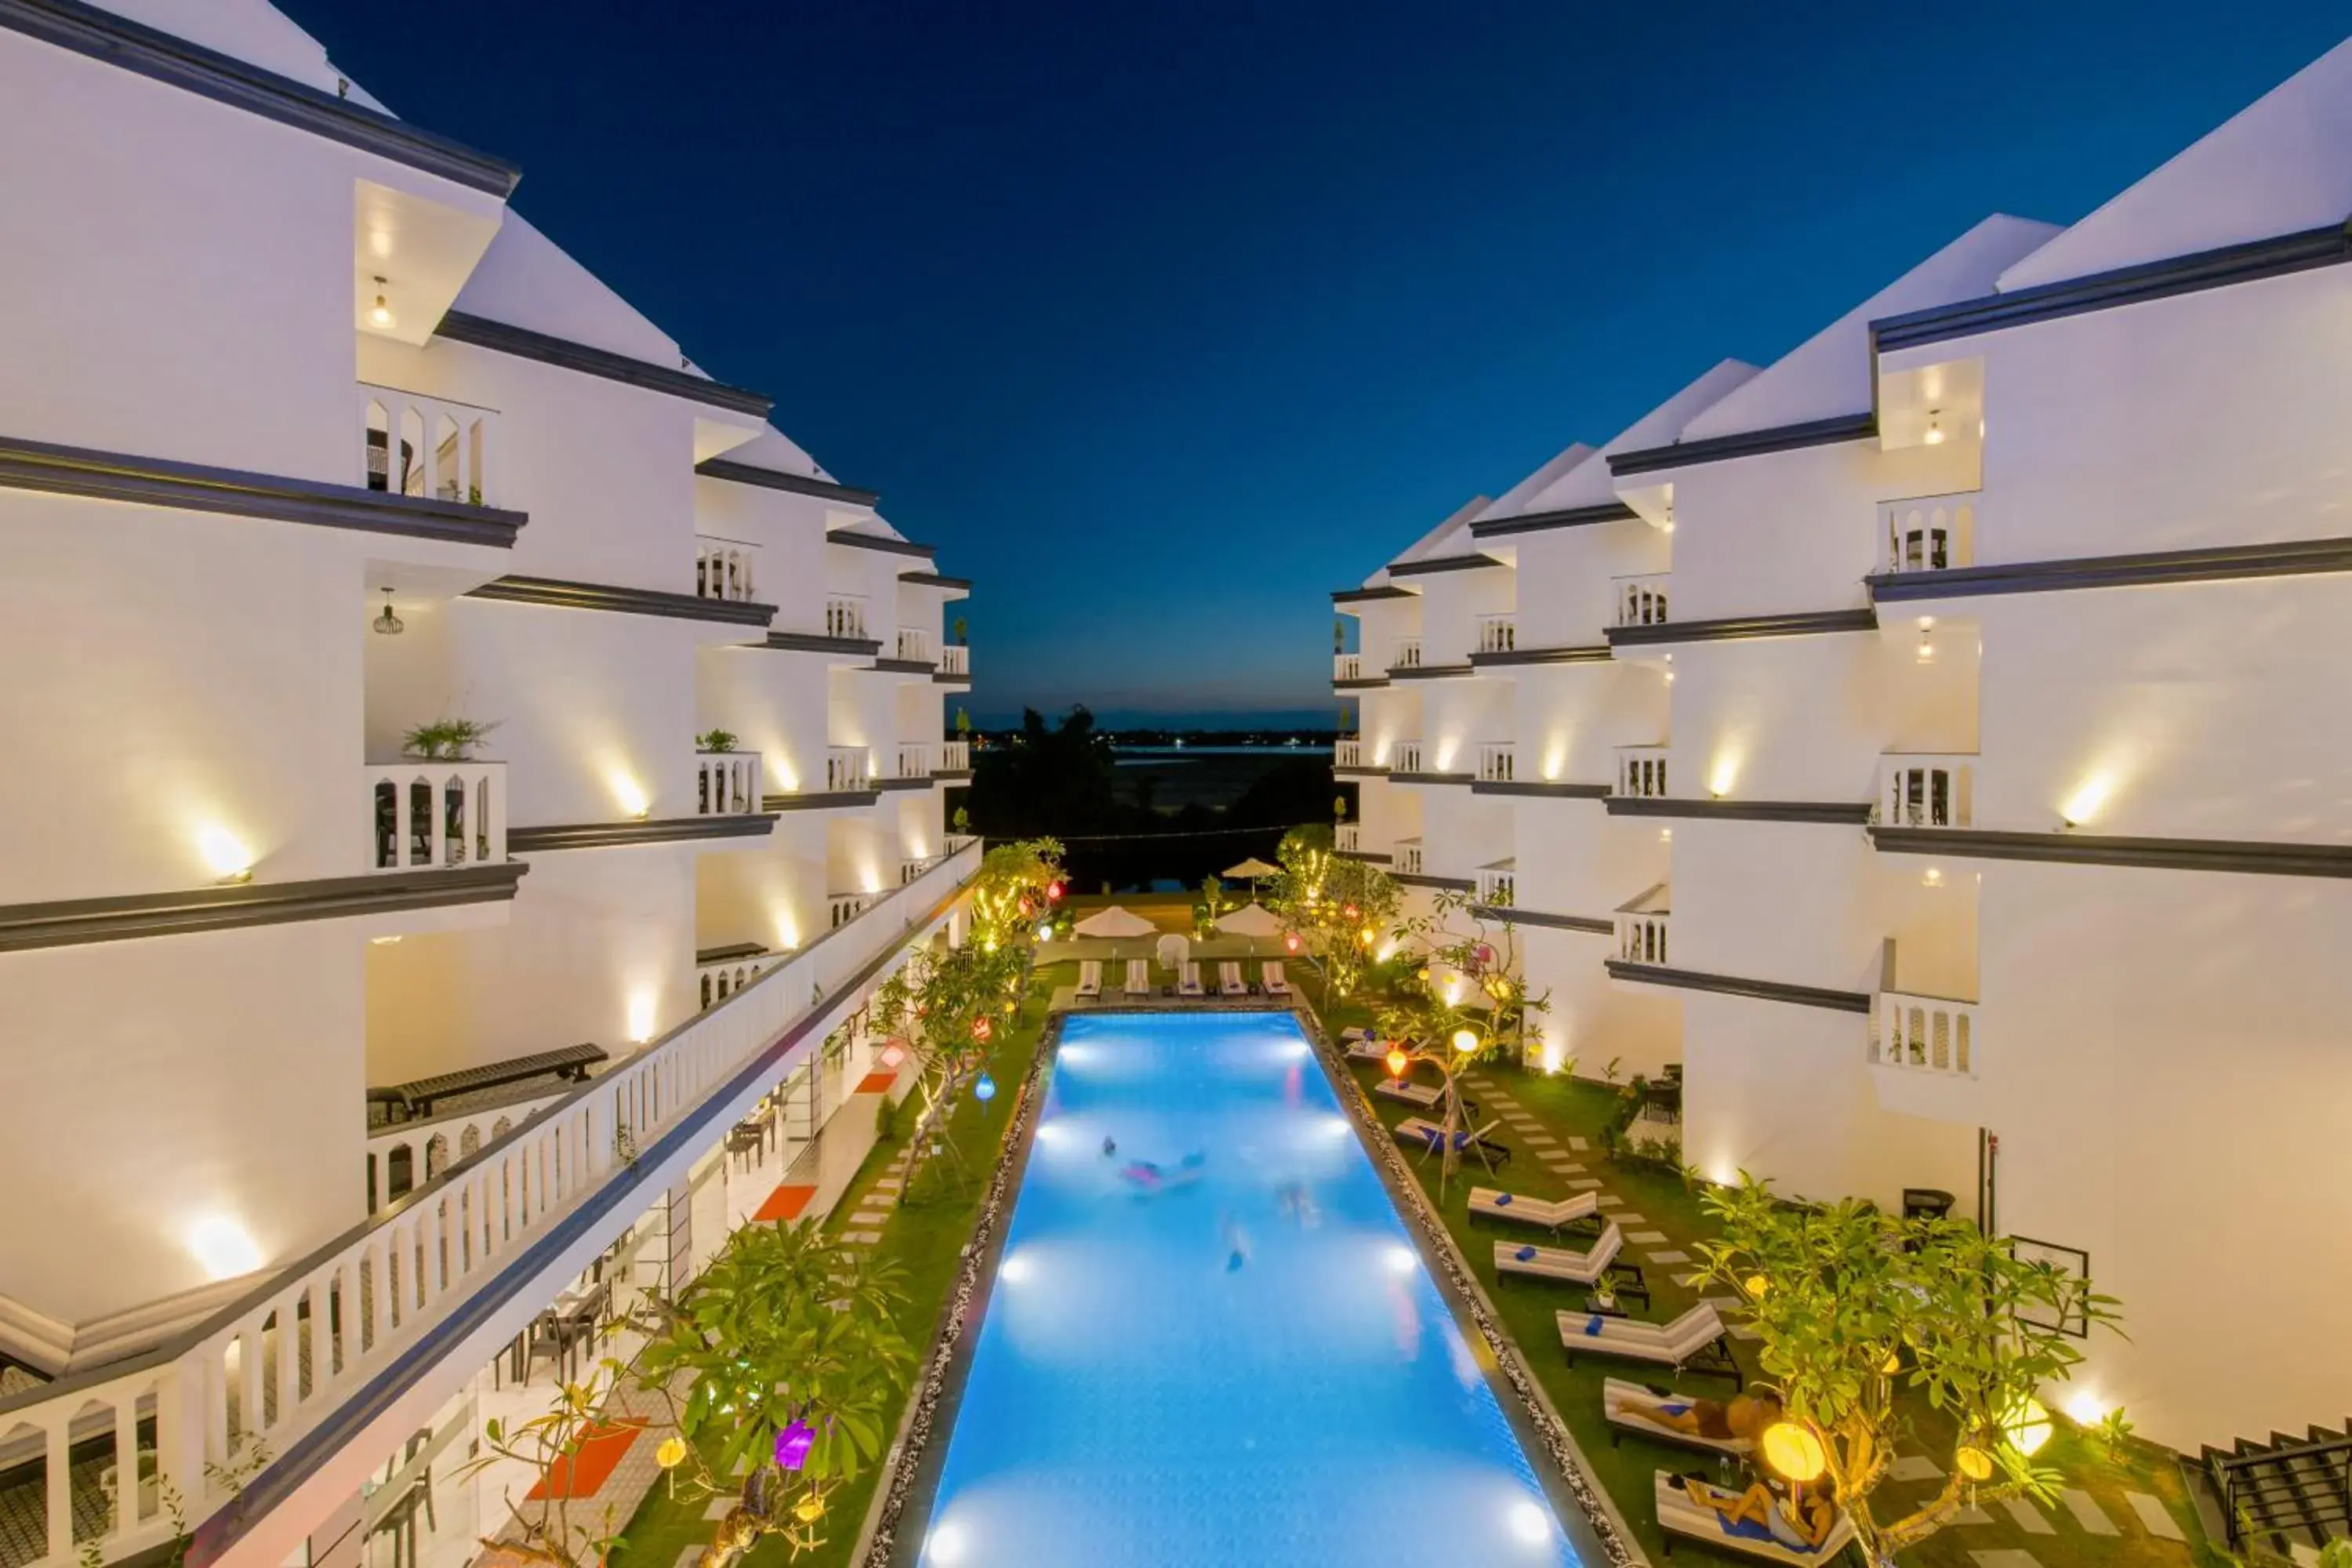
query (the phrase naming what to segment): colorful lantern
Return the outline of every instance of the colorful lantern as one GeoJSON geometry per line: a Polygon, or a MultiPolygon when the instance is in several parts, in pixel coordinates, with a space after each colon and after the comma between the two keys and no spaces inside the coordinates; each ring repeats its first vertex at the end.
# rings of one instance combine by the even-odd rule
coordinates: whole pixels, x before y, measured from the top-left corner
{"type": "Polygon", "coordinates": [[[979,1041],[985,1042],[991,1038],[992,1032],[992,1021],[984,1015],[973,1020],[971,1030],[973,1038],[979,1041]]]}
{"type": "Polygon", "coordinates": [[[786,1472],[798,1472],[806,1464],[814,1445],[816,1435],[814,1428],[803,1420],[795,1420],[778,1432],[774,1450],[776,1464],[786,1472]]]}
{"type": "Polygon", "coordinates": [[[1993,1468],[1992,1458],[1985,1449],[1973,1445],[1963,1445],[1955,1451],[1955,1466],[1964,1477],[1972,1482],[1983,1482],[1990,1478],[1993,1468]]]}
{"type": "Polygon", "coordinates": [[[1761,1435],[1760,1447],[1766,1462],[1776,1472],[1791,1480],[1801,1483],[1816,1479],[1823,1473],[1827,1463],[1826,1451],[1819,1436],[1808,1426],[1784,1419],[1767,1427],[1761,1435]]]}
{"type": "Polygon", "coordinates": [[[687,1445],[679,1436],[673,1436],[661,1442],[656,1452],[656,1462],[663,1470],[674,1469],[685,1460],[688,1451],[687,1445]]]}
{"type": "Polygon", "coordinates": [[[1286,951],[1296,953],[1299,949],[1300,944],[1298,936],[1294,932],[1286,932],[1285,936],[1285,944],[1286,951]]]}
{"type": "Polygon", "coordinates": [[[1473,1053],[1478,1048],[1479,1042],[1476,1036],[1471,1029],[1464,1028],[1455,1031],[1450,1039],[1454,1051],[1465,1055],[1473,1053]]]}
{"type": "Polygon", "coordinates": [[[1402,1078],[1409,1065],[1410,1059],[1405,1052],[1400,1047],[1393,1047],[1386,1053],[1384,1063],[1391,1076],[1397,1079],[1402,1078]]]}
{"type": "Polygon", "coordinates": [[[1492,964],[1495,961],[1495,950],[1490,944],[1480,942],[1475,949],[1476,962],[1482,965],[1492,964]]]}
{"type": "Polygon", "coordinates": [[[1358,907],[1351,903],[1343,906],[1343,916],[1351,921],[1358,915],[1358,907]]]}
{"type": "Polygon", "coordinates": [[[1045,893],[1050,901],[1058,901],[1064,897],[1065,891],[1064,884],[1057,879],[1050,882],[1045,893]]]}
{"type": "Polygon", "coordinates": [[[992,1099],[996,1092],[996,1086],[991,1075],[984,1071],[979,1075],[974,1086],[974,1092],[976,1099],[984,1104],[992,1099]]]}
{"type": "Polygon", "coordinates": [[[906,1060],[906,1050],[901,1041],[893,1038],[879,1054],[878,1062],[883,1068],[894,1070],[906,1060]]]}

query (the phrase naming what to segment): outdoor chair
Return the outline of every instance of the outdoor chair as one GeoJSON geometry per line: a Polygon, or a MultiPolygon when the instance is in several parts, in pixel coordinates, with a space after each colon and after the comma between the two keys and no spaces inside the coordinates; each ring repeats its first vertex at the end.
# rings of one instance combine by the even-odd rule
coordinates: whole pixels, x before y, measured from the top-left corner
{"type": "Polygon", "coordinates": [[[1286,977],[1283,963],[1278,961],[1266,961],[1262,966],[1261,973],[1264,989],[1268,995],[1287,997],[1294,993],[1286,977]]]}
{"type": "Polygon", "coordinates": [[[1565,1199],[1549,1200],[1493,1189],[1474,1186],[1468,1198],[1468,1212],[1474,1215],[1542,1226],[1556,1231],[1570,1224],[1589,1221],[1599,1225],[1598,1191],[1587,1191],[1565,1199]]]}
{"type": "Polygon", "coordinates": [[[1637,1283],[1641,1278],[1638,1266],[1615,1262],[1624,1244],[1622,1228],[1612,1222],[1607,1223],[1591,1247],[1584,1251],[1499,1240],[1494,1242],[1494,1263],[1497,1275],[1514,1274],[1590,1287],[1597,1284],[1613,1269],[1629,1273],[1637,1283]]]}
{"type": "MultiPolygon", "coordinates": [[[[1453,1146],[1456,1152],[1477,1151],[1495,1163],[1508,1163],[1512,1154],[1510,1148],[1493,1140],[1490,1135],[1497,1122],[1491,1121],[1480,1129],[1457,1131],[1453,1136],[1453,1146]]],[[[1400,1121],[1392,1131],[1399,1142],[1421,1146],[1427,1153],[1436,1153],[1444,1147],[1444,1133],[1441,1125],[1415,1116],[1400,1121]]]]}
{"type": "Polygon", "coordinates": [[[1103,989],[1103,965],[1100,960],[1087,960],[1081,962],[1079,980],[1074,995],[1084,998],[1100,998],[1103,989]]]}
{"type": "Polygon", "coordinates": [[[1148,996],[1151,991],[1148,960],[1139,958],[1128,959],[1123,991],[1129,996],[1148,996]]]}
{"type": "Polygon", "coordinates": [[[1570,1362],[1581,1353],[1606,1355],[1728,1376],[1738,1386],[1744,1386],[1744,1376],[1730,1351],[1725,1328],[1714,1307],[1702,1301],[1666,1324],[1562,1310],[1555,1316],[1560,1338],[1570,1362]]]}
{"type": "Polygon", "coordinates": [[[1442,1099],[1444,1091],[1440,1085],[1412,1082],[1394,1078],[1384,1077],[1373,1086],[1375,1093],[1424,1109],[1434,1108],[1442,1099]]]}
{"type": "Polygon", "coordinates": [[[1752,1451],[1752,1444],[1745,1438],[1714,1438],[1678,1429],[1651,1417],[1645,1407],[1660,1402],[1688,1398],[1665,1388],[1612,1378],[1605,1379],[1601,1389],[1604,1416],[1611,1428],[1611,1445],[1615,1447],[1625,1434],[1721,1456],[1743,1458],[1752,1451]]]}
{"type": "Polygon", "coordinates": [[[1246,995],[1247,988],[1243,980],[1242,966],[1238,962],[1225,961],[1219,963],[1220,983],[1219,989],[1220,994],[1226,996],[1246,995]]]}
{"type": "Polygon", "coordinates": [[[1186,961],[1182,965],[1178,991],[1179,995],[1189,997],[1199,997],[1205,994],[1199,962],[1186,961]]]}
{"type": "MultiPolygon", "coordinates": [[[[1818,1547],[1790,1546],[1773,1537],[1766,1527],[1748,1520],[1733,1526],[1719,1510],[1705,1506],[1690,1497],[1675,1473],[1660,1469],[1654,1477],[1655,1515],[1669,1555],[1675,1537],[1696,1542],[1715,1550],[1786,1564],[1825,1563],[1836,1559],[1855,1538],[1851,1520],[1843,1510],[1839,1510],[1828,1534],[1818,1547]]],[[[1727,1492],[1727,1500],[1737,1499],[1738,1492],[1727,1492]]]]}

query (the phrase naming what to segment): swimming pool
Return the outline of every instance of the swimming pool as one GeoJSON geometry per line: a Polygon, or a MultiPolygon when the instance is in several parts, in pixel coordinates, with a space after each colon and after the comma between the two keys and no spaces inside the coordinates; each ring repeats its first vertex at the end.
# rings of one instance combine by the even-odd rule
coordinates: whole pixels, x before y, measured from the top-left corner
{"type": "Polygon", "coordinates": [[[933,1568],[1344,1565],[1579,1563],[1554,1507],[1296,1023],[1286,1014],[1171,1013],[1068,1017],[924,1528],[919,1562],[933,1568]]]}

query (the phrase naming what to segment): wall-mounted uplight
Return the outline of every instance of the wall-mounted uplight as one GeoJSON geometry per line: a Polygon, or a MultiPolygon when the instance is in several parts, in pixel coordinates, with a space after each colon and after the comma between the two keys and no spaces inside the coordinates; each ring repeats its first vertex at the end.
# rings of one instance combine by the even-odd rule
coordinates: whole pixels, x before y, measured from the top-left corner
{"type": "Polygon", "coordinates": [[[1923,885],[1931,888],[1942,886],[1943,875],[1939,868],[1930,867],[1923,872],[1923,885]]]}
{"type": "Polygon", "coordinates": [[[225,1215],[210,1215],[197,1222],[189,1231],[185,1243],[211,1280],[227,1279],[252,1273],[263,1266],[264,1258],[257,1243],[239,1223],[225,1215]]]}
{"type": "Polygon", "coordinates": [[[205,824],[198,829],[197,848],[207,868],[217,881],[223,884],[240,884],[251,880],[253,858],[245,844],[234,834],[219,824],[205,824]]]}
{"type": "Polygon", "coordinates": [[[383,610],[371,623],[373,629],[378,635],[397,636],[404,630],[404,622],[395,615],[392,597],[394,589],[387,587],[383,590],[385,595],[383,610]]]}
{"type": "Polygon", "coordinates": [[[1672,828],[1661,828],[1659,832],[1659,840],[1663,843],[1670,843],[1672,839],[1672,828]]]}
{"type": "Polygon", "coordinates": [[[649,816],[650,800],[642,785],[633,777],[625,773],[615,772],[608,775],[608,784],[625,815],[634,819],[642,820],[649,816]]]}
{"type": "Polygon", "coordinates": [[[2070,830],[2095,818],[2106,802],[2112,787],[2110,779],[2104,773],[2086,780],[2062,805],[2060,811],[2063,826],[2070,830]]]}
{"type": "Polygon", "coordinates": [[[635,1044],[644,1044],[650,1040],[655,1033],[656,998],[649,991],[631,994],[626,1002],[626,1028],[628,1039],[635,1044]]]}
{"type": "Polygon", "coordinates": [[[1939,423],[1940,409],[1930,409],[1929,414],[1929,424],[1924,437],[1925,444],[1932,446],[1942,444],[1946,438],[1939,423]]]}
{"type": "Polygon", "coordinates": [[[371,325],[380,330],[389,330],[394,326],[395,319],[383,291],[387,279],[379,274],[373,279],[378,290],[367,317],[371,325]]]}
{"type": "Polygon", "coordinates": [[[1736,754],[1727,754],[1717,759],[1712,767],[1707,787],[1711,798],[1720,799],[1728,795],[1736,783],[1739,760],[1736,754]]]}

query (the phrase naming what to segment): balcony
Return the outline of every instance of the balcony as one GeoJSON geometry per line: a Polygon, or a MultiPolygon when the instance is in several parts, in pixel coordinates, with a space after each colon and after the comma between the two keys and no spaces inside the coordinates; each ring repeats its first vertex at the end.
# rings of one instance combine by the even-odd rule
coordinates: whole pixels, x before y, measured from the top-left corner
{"type": "Polygon", "coordinates": [[[755,578],[759,550],[758,545],[698,535],[695,585],[696,597],[741,602],[755,601],[755,578]]]}
{"type": "Polygon", "coordinates": [[[1390,669],[1417,669],[1423,666],[1423,646],[1420,638],[1400,639],[1395,645],[1390,669]]]}
{"type": "Polygon", "coordinates": [[[748,943],[698,954],[697,986],[700,1008],[707,1010],[730,997],[791,956],[748,943]]]}
{"type": "Polygon", "coordinates": [[[1979,1124],[1982,1115],[1974,1052],[1976,1003],[1922,994],[1881,992],[1871,1019],[1870,1059],[1881,1106],[1898,1112],[1967,1125],[1979,1124]]]}
{"type": "Polygon", "coordinates": [[[1670,884],[1660,882],[1615,911],[1616,956],[1619,962],[1665,967],[1669,963],[1670,884]]]}
{"type": "Polygon", "coordinates": [[[1974,521],[1980,492],[1963,493],[1902,499],[1879,503],[1877,510],[1884,553],[1884,571],[1889,574],[1928,572],[1973,564],[1974,521]]]}
{"type": "Polygon", "coordinates": [[[0,1398],[0,1426],[25,1444],[24,1466],[52,1503],[12,1556],[19,1568],[69,1568],[170,1552],[173,1542],[243,1499],[250,1512],[228,1530],[230,1546],[289,1492],[244,1490],[259,1453],[289,1489],[335,1477],[336,1454],[392,1452],[415,1424],[415,1413],[457,1394],[481,1369],[480,1346],[504,1338],[689,1172],[772,1085],[793,1076],[862,996],[857,984],[896,949],[924,937],[935,910],[978,869],[979,849],[969,842],[925,878],[881,900],[864,920],[783,958],[762,975],[542,1109],[322,1249],[267,1276],[197,1324],[137,1356],[0,1398]],[[126,1475],[152,1468],[158,1488],[125,1489],[124,1507],[81,1510],[78,1460],[110,1427],[112,1457],[126,1475]]]}
{"type": "Polygon", "coordinates": [[[944,680],[965,681],[970,679],[969,658],[969,648],[967,645],[958,643],[943,646],[939,651],[937,678],[944,680]]]}
{"type": "Polygon", "coordinates": [[[944,858],[944,854],[902,858],[899,868],[899,886],[906,886],[926,874],[944,858]]]}
{"type": "Polygon", "coordinates": [[[934,654],[930,634],[921,628],[903,627],[897,632],[895,657],[899,660],[929,664],[938,662],[934,654]]]}
{"type": "Polygon", "coordinates": [[[1392,774],[1417,774],[1423,772],[1423,744],[1419,740],[1399,740],[1391,744],[1388,766],[1392,774]]]}
{"type": "Polygon", "coordinates": [[[1363,744],[1360,737],[1343,737],[1334,741],[1334,769],[1344,771],[1360,769],[1363,765],[1363,744]]]}
{"type": "Polygon", "coordinates": [[[488,479],[496,454],[499,411],[362,383],[359,384],[364,433],[362,482],[371,490],[479,506],[498,504],[488,479]]]}
{"type": "Polygon", "coordinates": [[[1661,625],[1668,621],[1668,587],[1671,574],[1661,573],[1612,578],[1613,626],[1633,626],[1661,625]]]}
{"type": "Polygon", "coordinates": [[[373,810],[373,843],[369,865],[372,871],[389,872],[500,862],[507,858],[507,805],[503,763],[469,761],[415,761],[367,769],[364,778],[373,810]]]}
{"type": "Polygon", "coordinates": [[[696,759],[697,787],[695,814],[701,816],[752,814],[762,809],[761,759],[758,752],[698,752],[696,759]]]}
{"type": "Polygon", "coordinates": [[[866,599],[860,595],[829,595],[824,602],[824,633],[828,637],[865,641],[871,640],[867,629],[867,611],[866,599]]]}
{"type": "Polygon", "coordinates": [[[1668,794],[1667,765],[1667,748],[1661,746],[1630,746],[1616,748],[1616,780],[1613,792],[1620,796],[1644,798],[1663,798],[1668,794]]]}
{"type": "Polygon", "coordinates": [[[1979,759],[1974,754],[1906,752],[1882,753],[1873,819],[1880,825],[1888,826],[1966,828],[1973,826],[1972,793],[1973,771],[1979,759]]]}
{"type": "Polygon", "coordinates": [[[1397,840],[1394,847],[1393,869],[1400,874],[1411,876],[1423,875],[1423,841],[1417,837],[1397,840]]]}
{"type": "Polygon", "coordinates": [[[424,1119],[386,1123],[369,1131],[365,1146],[365,1182],[370,1213],[444,1173],[456,1162],[468,1158],[570,1095],[573,1087],[569,1083],[532,1089],[486,1104],[424,1119]]]}
{"type": "Polygon", "coordinates": [[[1499,909],[1511,908],[1515,903],[1515,858],[1506,858],[1480,868],[1477,875],[1476,901],[1482,906],[1499,909]]]}
{"type": "Polygon", "coordinates": [[[1335,684],[1353,683],[1364,679],[1361,654],[1339,653],[1333,656],[1333,679],[1335,684]]]}
{"type": "Polygon", "coordinates": [[[1334,830],[1334,847],[1337,853],[1349,855],[1360,853],[1361,848],[1361,825],[1357,823],[1344,823],[1337,826],[1334,830]]]}
{"type": "Polygon", "coordinates": [[[868,748],[832,746],[826,752],[826,793],[852,793],[866,792],[873,789],[871,752],[868,748]]]}
{"type": "Polygon", "coordinates": [[[931,750],[928,745],[918,742],[903,742],[897,747],[895,777],[900,780],[929,780],[934,773],[931,750]]]}
{"type": "Polygon", "coordinates": [[[871,891],[834,892],[828,895],[830,930],[836,931],[853,922],[871,907],[881,895],[871,891]]]}
{"type": "Polygon", "coordinates": [[[941,776],[967,776],[971,771],[970,742],[964,739],[942,742],[938,774],[941,776]]]}
{"type": "Polygon", "coordinates": [[[1514,744],[1507,742],[1481,743],[1478,749],[1475,777],[1479,783],[1510,783],[1516,781],[1516,749],[1514,744]]]}
{"type": "Polygon", "coordinates": [[[1475,651],[1482,655],[1514,652],[1517,648],[1516,616],[1508,614],[1478,616],[1475,626],[1475,651]]]}

